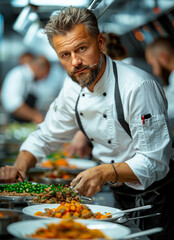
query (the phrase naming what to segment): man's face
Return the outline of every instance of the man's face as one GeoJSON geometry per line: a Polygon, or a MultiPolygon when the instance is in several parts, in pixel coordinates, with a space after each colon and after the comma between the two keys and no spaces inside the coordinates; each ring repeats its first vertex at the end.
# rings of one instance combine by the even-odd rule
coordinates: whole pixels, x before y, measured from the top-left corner
{"type": "Polygon", "coordinates": [[[78,24],[70,31],[65,35],[57,35],[53,37],[53,43],[58,56],[62,64],[69,75],[72,79],[74,81],[81,85],[81,87],[88,87],[92,85],[97,78],[102,67],[103,61],[102,46],[104,45],[103,38],[99,36],[97,40],[91,35],[87,32],[85,26],[82,24],[78,24]],[[97,64],[90,68],[85,69],[85,68],[94,64],[97,64]]]}
{"type": "Polygon", "coordinates": [[[147,51],[146,52],[146,59],[148,64],[151,65],[153,73],[153,74],[161,79],[165,85],[168,85],[168,80],[170,73],[170,71],[160,62],[159,57],[158,55],[155,56],[151,54],[149,50],[147,51]]]}

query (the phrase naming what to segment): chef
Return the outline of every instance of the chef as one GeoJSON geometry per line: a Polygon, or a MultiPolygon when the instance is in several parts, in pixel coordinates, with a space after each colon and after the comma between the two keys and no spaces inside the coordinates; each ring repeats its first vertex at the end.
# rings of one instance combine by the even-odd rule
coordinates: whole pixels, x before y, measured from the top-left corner
{"type": "Polygon", "coordinates": [[[113,61],[107,56],[103,54],[104,40],[99,31],[97,21],[93,13],[87,9],[81,9],[73,7],[63,9],[58,15],[53,15],[50,19],[45,28],[46,33],[50,43],[55,50],[62,64],[69,76],[65,81],[63,88],[56,100],[52,103],[43,123],[39,125],[37,130],[30,135],[20,148],[20,152],[13,167],[7,166],[0,169],[0,179],[6,181],[13,181],[19,172],[25,177],[25,175],[29,168],[34,167],[37,162],[50,153],[57,150],[64,142],[70,141],[76,132],[81,129],[93,146],[92,155],[102,163],[98,166],[94,167],[80,173],[71,183],[79,193],[87,196],[91,196],[100,191],[104,183],[109,182],[116,183],[121,182],[131,189],[139,191],[143,191],[155,183],[167,177],[169,170],[169,163],[172,153],[171,142],[168,129],[167,116],[167,102],[163,91],[160,85],[154,80],[153,76],[135,67],[119,61],[113,61]]]}
{"type": "Polygon", "coordinates": [[[34,56],[28,59],[26,64],[19,65],[10,70],[5,77],[2,87],[1,98],[2,104],[5,110],[10,114],[12,119],[21,122],[26,122],[24,121],[30,122],[39,123],[44,120],[44,115],[35,107],[36,101],[36,96],[34,93],[35,82],[40,80],[44,80],[47,76],[49,72],[50,68],[50,64],[46,57],[40,56],[34,57],[34,56]]]}

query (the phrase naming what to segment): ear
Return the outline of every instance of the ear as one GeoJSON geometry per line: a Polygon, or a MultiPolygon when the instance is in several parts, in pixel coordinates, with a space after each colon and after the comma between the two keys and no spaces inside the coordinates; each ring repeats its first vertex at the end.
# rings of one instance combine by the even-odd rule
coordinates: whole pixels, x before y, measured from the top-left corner
{"type": "Polygon", "coordinates": [[[105,47],[105,41],[101,33],[98,35],[98,37],[99,47],[102,53],[104,51],[105,47]]]}

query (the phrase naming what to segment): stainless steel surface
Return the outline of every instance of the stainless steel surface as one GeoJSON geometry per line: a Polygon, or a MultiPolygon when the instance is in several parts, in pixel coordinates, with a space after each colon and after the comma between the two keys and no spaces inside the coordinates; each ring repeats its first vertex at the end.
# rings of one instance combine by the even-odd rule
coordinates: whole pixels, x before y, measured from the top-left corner
{"type": "Polygon", "coordinates": [[[22,217],[23,215],[21,211],[14,210],[8,209],[0,208],[0,213],[1,213],[5,216],[1,218],[0,219],[0,236],[2,235],[6,235],[8,234],[7,230],[7,226],[11,223],[19,221],[23,220],[22,219],[22,217]]]}

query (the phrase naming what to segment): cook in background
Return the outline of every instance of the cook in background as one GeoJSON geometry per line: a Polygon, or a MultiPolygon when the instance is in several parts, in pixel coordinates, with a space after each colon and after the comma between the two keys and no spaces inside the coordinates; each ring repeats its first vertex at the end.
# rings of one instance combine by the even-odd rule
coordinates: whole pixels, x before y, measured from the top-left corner
{"type": "Polygon", "coordinates": [[[69,75],[58,97],[51,105],[43,122],[38,127],[24,142],[20,148],[20,152],[13,166],[5,166],[0,169],[0,180],[7,181],[12,181],[16,178],[18,171],[25,177],[27,171],[48,154],[55,151],[65,142],[69,142],[80,127],[93,145],[92,155],[100,161],[101,165],[86,170],[80,173],[71,183],[80,194],[91,196],[100,191],[104,183],[109,182],[115,183],[119,182],[124,183],[125,191],[136,192],[135,198],[128,196],[126,202],[123,195],[123,201],[129,205],[154,203],[153,211],[160,211],[164,212],[161,219],[144,219],[145,228],[150,228],[154,226],[163,226],[166,230],[158,236],[158,240],[165,239],[166,234],[173,237],[173,206],[174,197],[171,190],[173,173],[173,169],[169,164],[172,153],[171,141],[168,129],[166,99],[162,88],[151,75],[131,65],[118,61],[114,61],[108,56],[103,54],[104,46],[104,39],[99,31],[96,17],[90,10],[71,7],[63,9],[58,15],[51,16],[45,28],[49,42],[55,50],[63,66],[69,75]],[[115,99],[115,95],[120,95],[120,99],[115,99]],[[165,184],[165,188],[161,187],[165,184]]]}
{"type": "Polygon", "coordinates": [[[104,53],[111,57],[114,60],[119,60],[125,62],[125,63],[134,65],[134,61],[133,58],[128,56],[128,52],[124,45],[123,45],[119,36],[114,33],[102,33],[102,35],[105,41],[105,44],[104,53]]]}
{"type": "Polygon", "coordinates": [[[20,55],[19,60],[20,61],[18,61],[20,65],[26,64],[30,62],[31,62],[31,61],[34,57],[34,55],[32,53],[28,52],[24,52],[24,53],[20,55]]]}
{"type": "Polygon", "coordinates": [[[42,80],[47,77],[50,69],[50,64],[46,57],[42,56],[35,57],[31,57],[29,61],[25,64],[19,65],[10,70],[6,76],[3,82],[1,94],[1,99],[2,105],[7,112],[11,114],[11,118],[22,122],[25,121],[37,123],[41,123],[44,119],[44,115],[39,111],[35,108],[36,98],[33,92],[34,86],[34,82],[37,81],[42,80]]]}
{"type": "Polygon", "coordinates": [[[161,81],[165,92],[166,97],[168,101],[168,114],[170,127],[173,134],[173,146],[174,144],[174,39],[173,39],[169,37],[161,37],[156,39],[153,42],[147,46],[145,53],[146,58],[147,62],[151,65],[153,72],[154,75],[160,78],[161,81]]]}

